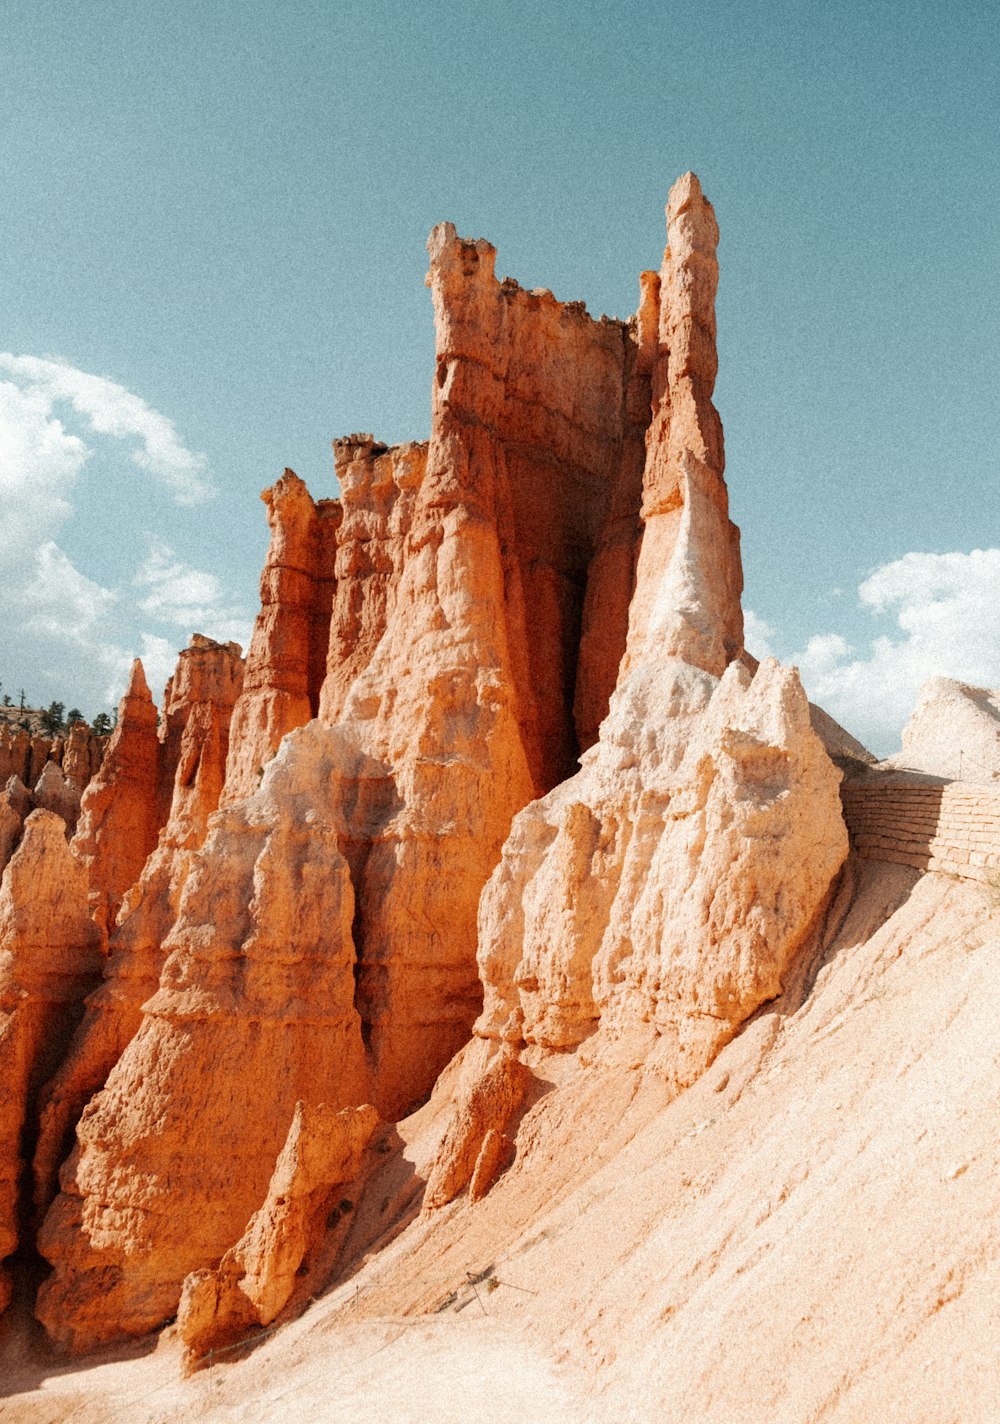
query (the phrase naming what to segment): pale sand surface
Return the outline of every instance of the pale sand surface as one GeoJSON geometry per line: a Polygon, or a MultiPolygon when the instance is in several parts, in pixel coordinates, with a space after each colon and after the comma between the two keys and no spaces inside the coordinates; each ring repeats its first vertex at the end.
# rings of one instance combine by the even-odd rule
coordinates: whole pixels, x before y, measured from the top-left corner
{"type": "MultiPolygon", "coordinates": [[[[377,1244],[344,1282],[241,1360],[179,1380],[177,1347],[168,1336],[143,1356],[54,1367],[31,1362],[32,1345],[14,1376],[10,1336],[0,1355],[10,1397],[0,1405],[0,1419],[35,1424],[194,1420],[604,1421],[614,1420],[780,1424],[996,1424],[1000,1417],[1000,912],[986,891],[968,883],[869,862],[848,871],[854,902],[840,901],[779,1001],[765,1007],[692,1088],[667,1105],[656,1083],[580,1075],[552,1089],[521,1127],[519,1160],[476,1207],[459,1200],[427,1219],[412,1215],[394,1240],[377,1244]]],[[[371,1186],[375,1218],[409,1162],[425,1162],[439,1124],[434,1102],[399,1128],[405,1147],[371,1186]]]]}
{"type": "Polygon", "coordinates": [[[0,1420],[26,1424],[56,1424],[64,1420],[79,1424],[169,1424],[201,1419],[237,1424],[309,1420],[332,1424],[388,1420],[403,1424],[503,1424],[512,1419],[531,1419],[543,1424],[576,1424],[586,1413],[583,1395],[572,1395],[564,1373],[510,1326],[483,1316],[441,1321],[407,1318],[323,1330],[322,1336],[292,1326],[246,1361],[204,1370],[190,1380],[180,1381],[177,1349],[166,1347],[144,1357],[89,1365],[84,1362],[44,1378],[0,1402],[0,1420]]]}

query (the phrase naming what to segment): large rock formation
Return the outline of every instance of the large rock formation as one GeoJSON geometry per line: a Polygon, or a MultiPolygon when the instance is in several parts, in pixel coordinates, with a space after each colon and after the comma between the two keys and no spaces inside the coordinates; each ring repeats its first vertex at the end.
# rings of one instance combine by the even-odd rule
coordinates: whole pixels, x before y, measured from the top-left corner
{"type": "MultiPolygon", "coordinates": [[[[362,435],[335,444],[344,501],[316,504],[290,471],[265,495],[273,533],[248,671],[234,715],[222,809],[205,825],[219,794],[222,722],[189,717],[181,737],[167,705],[164,756],[176,747],[174,802],[166,832],[122,909],[107,977],[50,1095],[36,1161],[38,1201],[45,1201],[66,1133],[92,1091],[39,1244],[56,1269],[40,1291],[38,1315],[69,1349],[146,1331],[175,1312],[186,1275],[246,1263],[235,1243],[263,1202],[293,1113],[339,1112],[370,1101],[389,1120],[419,1103],[480,1016],[426,1200],[440,1206],[467,1184],[478,1199],[510,1159],[518,1115],[546,1055],[599,1065],[642,1065],[678,1092],[780,983],[847,850],[834,770],[813,732],[797,676],[766,662],[754,676],[743,662],[738,532],[728,517],[720,423],[713,405],[717,225],[691,174],[672,191],[663,272],[643,276],[639,317],[621,324],[494,276],[495,249],[441,224],[428,240],[437,344],[430,445],[387,448],[362,435]]],[[[200,1276],[191,1337],[211,1337],[229,1311],[216,1278],[200,1276]]]]}
{"type": "Polygon", "coordinates": [[[297,1100],[342,1108],[369,1100],[369,1078],[354,1004],[353,897],[348,866],[338,851],[340,806],[345,791],[335,741],[316,722],[290,736],[268,767],[258,795],[216,815],[202,853],[192,859],[181,893],[177,923],[162,947],[168,956],[158,990],[145,1006],[138,1031],[78,1123],[76,1147],[61,1174],[62,1193],[47,1216],[38,1245],[56,1269],[39,1293],[38,1314],[54,1337],[70,1350],[150,1329],[175,1312],[184,1276],[219,1260],[261,1203],[297,1100]]]}
{"type": "Polygon", "coordinates": [[[76,789],[77,799],[100,766],[106,745],[106,739],[95,735],[86,723],[77,720],[70,728],[66,736],[45,736],[5,722],[0,723],[0,783],[5,783],[14,775],[29,789],[35,789],[47,766],[52,762],[61,767],[66,779],[76,789]]]}
{"type": "MultiPolygon", "coordinates": [[[[316,584],[330,563],[316,558],[318,518],[301,484],[287,475],[270,498],[273,540],[247,683],[234,722],[226,802],[189,876],[165,947],[171,954],[142,1025],[79,1126],[79,1147],[42,1238],[57,1270],[43,1291],[39,1310],[52,1330],[74,1346],[144,1329],[175,1309],[184,1274],[216,1261],[260,1203],[295,1099],[348,1106],[370,1097],[384,1116],[395,1117],[428,1092],[439,1069],[464,1042],[482,1002],[475,959],[477,903],[518,808],[563,777],[575,758],[576,655],[586,578],[637,419],[624,400],[636,363],[634,329],[495,278],[490,245],[463,241],[445,224],[429,240],[438,347],[430,447],[383,449],[358,438],[337,447],[345,505],[321,722],[289,734],[269,761],[280,734],[314,707],[308,672],[316,667],[316,584]],[[266,957],[287,967],[253,997],[249,989],[266,957]],[[254,1091],[267,1108],[234,1122],[231,1103],[254,1091]],[[322,1039],[341,1044],[305,1082],[302,1075],[322,1039]],[[131,1207],[138,1182],[158,1184],[144,1189],[141,1218],[131,1207]],[[177,1156],[197,1132],[197,1161],[177,1156]]],[[[121,943],[152,892],[140,884],[118,935],[121,943]]]]}
{"type": "Polygon", "coordinates": [[[160,830],[158,789],[161,745],[157,732],[157,711],[148,688],[141,662],[134,661],[128,686],[118,708],[118,720],[99,773],[86,788],[82,799],[80,819],[73,842],[74,854],[87,869],[91,914],[106,935],[112,931],[126,891],[134,884],[154,847],[160,830]]]}
{"type": "Polygon", "coordinates": [[[760,1004],[780,992],[783,975],[818,914],[849,846],[838,799],[839,776],[811,728],[808,702],[795,673],[767,660],[754,675],[742,661],[741,575],[737,531],[728,519],[720,422],[710,399],[716,373],[714,313],[717,225],[694,175],[687,175],[671,190],[653,387],[654,409],[643,482],[643,540],[631,608],[628,644],[608,715],[578,774],[520,813],[480,906],[479,955],[487,999],[475,1033],[486,1043],[468,1051],[455,1114],[432,1175],[428,1204],[439,1204],[467,1183],[488,1131],[502,1134],[506,1126],[502,1111],[490,1119],[470,1109],[500,1054],[515,1052],[537,1068],[545,1056],[580,1049],[581,1061],[655,1071],[674,1094],[691,1083],[760,1004]]]}
{"type": "Polygon", "coordinates": [[[261,607],[253,631],[242,692],[234,712],[226,779],[226,800],[229,804],[257,790],[263,771],[285,734],[316,716],[325,668],[333,594],[336,539],[342,511],[336,500],[313,501],[303,481],[289,469],[263,496],[272,537],[260,583],[261,607]]]}
{"type": "Polygon", "coordinates": [[[164,941],[174,921],[192,858],[205,838],[209,817],[218,805],[225,774],[229,724],[242,682],[243,665],[239,647],[194,635],[166,689],[160,736],[140,663],[135,664],[105,768],[85,796],[84,819],[72,847],[89,873],[91,909],[99,926],[111,935],[104,981],[88,1001],[85,1017],[62,1064],[40,1097],[43,1105],[34,1165],[36,1206],[43,1209],[52,1199],[58,1167],[67,1149],[67,1138],[87,1101],[100,1087],[140,1025],[142,1003],[156,991],[165,956],[164,941]],[[168,775],[170,779],[169,814],[157,841],[168,775]],[[140,860],[151,839],[155,848],[140,860]]]}
{"type": "MultiPolygon", "coordinates": [[[[0,1262],[18,1246],[19,1224],[28,1214],[21,1190],[26,1157],[30,1157],[37,1092],[65,1052],[84,997],[100,974],[100,934],[87,913],[87,878],[67,847],[64,822],[55,814],[40,809],[29,814],[21,843],[7,866],[0,889],[0,1262]]],[[[10,1283],[0,1270],[0,1310],[7,1304],[10,1283]]]]}
{"type": "Polygon", "coordinates": [[[888,765],[914,769],[939,776],[992,785],[1000,781],[1000,690],[975,687],[945,677],[934,677],[922,685],[913,713],[902,732],[902,751],[886,761],[888,765]]]}

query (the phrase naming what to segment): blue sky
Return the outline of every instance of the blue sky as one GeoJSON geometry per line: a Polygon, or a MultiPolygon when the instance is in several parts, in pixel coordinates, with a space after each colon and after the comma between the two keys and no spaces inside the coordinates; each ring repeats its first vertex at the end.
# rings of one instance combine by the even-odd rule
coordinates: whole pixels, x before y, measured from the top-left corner
{"type": "Polygon", "coordinates": [[[636,307],[638,273],[661,259],[665,193],[681,171],[697,170],[720,218],[719,385],[733,514],[742,529],[752,647],[798,661],[812,695],[878,750],[890,751],[921,679],[935,673],[1000,684],[998,449],[1000,445],[1000,8],[987,4],[704,3],[400,3],[115,3],[8,0],[0,43],[0,315],[0,480],[4,542],[0,674],[5,690],[76,702],[92,714],[120,692],[129,656],[144,653],[154,688],[191,630],[246,638],[267,532],[258,492],[290,464],[319,496],[334,492],[329,440],[363,428],[390,440],[427,436],[433,341],[424,239],[440,219],[498,246],[498,271],[622,317],[636,307]]]}

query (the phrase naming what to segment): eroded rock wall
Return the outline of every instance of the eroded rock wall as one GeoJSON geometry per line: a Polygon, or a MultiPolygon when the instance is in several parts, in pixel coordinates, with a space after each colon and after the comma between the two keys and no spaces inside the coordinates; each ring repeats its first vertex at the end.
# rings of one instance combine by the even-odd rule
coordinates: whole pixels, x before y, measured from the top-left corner
{"type": "Polygon", "coordinates": [[[322,720],[331,725],[339,720],[354,681],[369,665],[393,615],[417,496],[426,471],[428,445],[413,443],[388,448],[367,435],[354,435],[334,441],[335,468],[341,491],[342,522],[337,534],[336,583],[320,709],[322,720]]]}
{"type": "Polygon", "coordinates": [[[782,980],[847,850],[834,770],[815,735],[797,676],[768,661],[754,675],[743,662],[738,531],[728,518],[721,426],[713,404],[717,225],[695,177],[688,175],[672,189],[663,271],[642,277],[640,311],[631,323],[591,319],[581,306],[495,278],[493,248],[441,224],[428,241],[437,343],[430,444],[383,447],[365,435],[336,443],[343,501],[315,503],[291,471],[266,496],[272,533],[258,622],[225,758],[223,718],[171,715],[169,694],[160,766],[174,767],[168,828],[123,908],[106,980],[49,1095],[36,1164],[38,1201],[45,1201],[69,1128],[92,1092],[39,1243],[53,1267],[37,1309],[53,1337],[72,1350],[151,1329],[176,1311],[185,1276],[214,1269],[262,1206],[293,1113],[340,1112],[368,1102],[388,1121],[415,1107],[477,1024],[427,1196],[430,1208],[465,1188],[482,1197],[514,1152],[515,1118],[546,1058],[592,1067],[640,1067],[680,1091],[782,980]]]}
{"type": "MultiPolygon", "coordinates": [[[[32,807],[49,810],[60,816],[66,824],[68,834],[73,835],[80,812],[81,796],[101,765],[109,739],[96,736],[86,722],[76,721],[65,736],[46,737],[6,723],[0,726],[0,784],[7,785],[12,777],[29,792],[29,802],[24,814],[32,807]]],[[[8,856],[16,838],[17,832],[10,843],[8,856]]],[[[0,869],[7,859],[0,857],[0,869]]]]}
{"type": "MultiPolygon", "coordinates": [[[[30,1157],[38,1090],[65,1052],[84,997],[97,980],[101,967],[100,933],[88,915],[86,874],[68,849],[63,821],[53,813],[38,808],[27,817],[22,841],[7,866],[0,889],[0,1262],[17,1247],[20,1223],[29,1215],[22,1191],[26,1157],[30,1157]]],[[[8,1303],[9,1283],[0,1266],[0,1310],[8,1303]]]]}
{"type": "Polygon", "coordinates": [[[234,712],[226,777],[225,799],[228,805],[256,791],[265,767],[287,732],[304,724],[317,713],[324,672],[334,589],[337,533],[341,519],[340,503],[333,499],[314,502],[303,481],[289,469],[262,495],[272,536],[260,583],[261,604],[247,657],[242,693],[234,712]]]}
{"type": "Polygon", "coordinates": [[[39,1293],[37,1312],[52,1336],[70,1351],[149,1330],[175,1312],[184,1276],[219,1260],[262,1202],[297,1100],[346,1107],[369,1100],[369,1076],[354,1006],[353,895],[348,867],[338,849],[342,779],[336,741],[315,722],[288,737],[255,796],[216,815],[202,853],[193,858],[182,889],[176,925],[162,947],[168,958],[135,1034],[78,1124],[76,1145],[61,1175],[62,1191],[45,1220],[38,1246],[56,1268],[39,1293]]]}
{"type": "MultiPolygon", "coordinates": [[[[490,245],[462,241],[445,225],[429,243],[438,350],[430,444],[383,450],[358,437],[337,447],[345,494],[338,547],[323,718],[280,737],[315,709],[308,684],[320,619],[312,620],[317,515],[303,486],[288,474],[271,495],[272,545],[243,695],[234,716],[224,807],[190,865],[168,937],[164,916],[147,940],[170,954],[137,1031],[79,1125],[78,1145],[41,1240],[56,1269],[38,1304],[49,1330],[73,1347],[144,1330],[175,1309],[184,1274],[216,1261],[260,1204],[294,1100],[348,1106],[370,1099],[390,1119],[428,1093],[439,1070],[466,1039],[482,1002],[475,958],[477,904],[517,810],[563,775],[577,753],[572,711],[584,587],[622,457],[626,384],[633,363],[631,329],[495,279],[490,245]],[[232,1106],[259,1078],[262,1109],[236,1118],[232,1106]],[[200,1145],[196,1160],[179,1155],[194,1132],[200,1145]],[[267,993],[249,990],[267,963],[267,993]],[[140,1190],[141,1218],[129,1205],[140,1190]]],[[[119,963],[95,1003],[124,994],[126,941],[157,901],[145,875],[125,909],[116,942],[119,963]]]]}
{"type": "Polygon", "coordinates": [[[431,234],[429,283],[434,296],[437,333],[435,401],[452,422],[449,437],[466,456],[455,472],[465,486],[480,470],[477,454],[501,476],[503,500],[499,510],[507,625],[511,629],[520,726],[537,792],[568,774],[579,748],[572,716],[585,585],[614,494],[623,485],[625,502],[636,483],[635,433],[649,422],[648,404],[634,400],[633,379],[637,353],[635,325],[589,317],[582,303],[559,303],[548,290],[524,290],[511,280],[496,281],[494,248],[486,242],[461,240],[447,223],[431,234]]]}
{"type": "Polygon", "coordinates": [[[103,983],[88,1000],[85,1016],[62,1063],[41,1096],[41,1120],[34,1164],[36,1205],[43,1209],[53,1198],[58,1167],[68,1148],[68,1138],[87,1100],[98,1091],[140,1025],[142,1004],[156,991],[166,952],[164,942],[174,922],[193,855],[205,839],[209,818],[218,805],[225,775],[230,721],[242,684],[243,663],[239,647],[194,635],[167,687],[160,736],[140,664],[136,664],[120,715],[104,778],[98,780],[87,803],[88,816],[72,847],[88,871],[92,913],[110,937],[103,983]],[[170,771],[172,779],[169,815],[161,830],[162,785],[170,771]],[[129,888],[117,910],[117,896],[126,882],[129,888]],[[140,860],[140,853],[152,838],[154,849],[140,860]]]}
{"type": "Polygon", "coordinates": [[[783,975],[820,911],[849,846],[838,799],[839,776],[810,725],[809,706],[796,674],[768,659],[753,675],[743,661],[738,532],[728,519],[721,427],[711,399],[716,371],[714,310],[717,228],[711,207],[690,173],[673,187],[667,211],[669,243],[660,280],[657,346],[652,362],[653,409],[643,479],[643,533],[631,606],[627,649],[598,742],[584,755],[580,772],[519,814],[479,907],[479,960],[487,997],[475,1034],[484,1042],[467,1050],[459,1101],[431,1177],[430,1203],[439,1204],[466,1184],[489,1133],[504,1134],[503,1113],[489,1120],[472,1108],[497,1064],[514,1056],[538,1069],[547,1057],[575,1052],[580,1063],[655,1072],[675,1094],[691,1083],[760,1004],[780,991],[783,975]]]}

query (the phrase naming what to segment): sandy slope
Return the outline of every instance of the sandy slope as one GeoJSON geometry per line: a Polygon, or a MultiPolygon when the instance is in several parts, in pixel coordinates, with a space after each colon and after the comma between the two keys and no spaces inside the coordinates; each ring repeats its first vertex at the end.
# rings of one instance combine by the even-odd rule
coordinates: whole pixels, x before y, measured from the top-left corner
{"type": "Polygon", "coordinates": [[[770,1424],[887,1419],[938,1424],[1000,1420],[1000,1151],[996,1106],[1000,1032],[1000,916],[982,890],[946,877],[852,861],[824,929],[782,999],[764,1008],[694,1087],[666,1107],[658,1083],[580,1074],[541,1097],[520,1124],[518,1161],[481,1204],[459,1202],[421,1219],[413,1173],[426,1165],[440,1129],[443,1093],[400,1128],[401,1147],[370,1186],[355,1222],[355,1247],[370,1254],[346,1280],[239,1362],[213,1366],[182,1383],[168,1331],[154,1353],[52,1371],[11,1323],[0,1359],[7,1381],[3,1421],[234,1420],[760,1420],[770,1424]]]}

